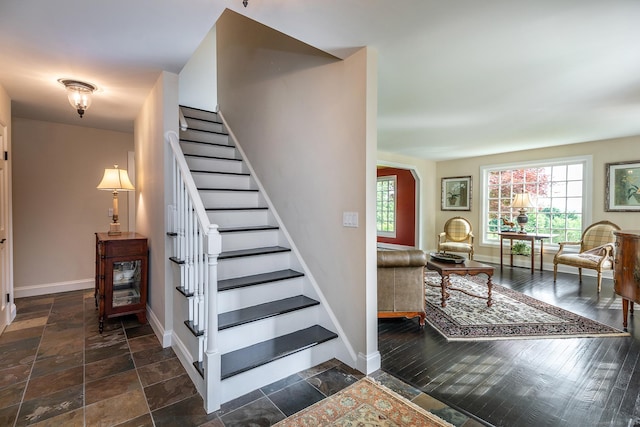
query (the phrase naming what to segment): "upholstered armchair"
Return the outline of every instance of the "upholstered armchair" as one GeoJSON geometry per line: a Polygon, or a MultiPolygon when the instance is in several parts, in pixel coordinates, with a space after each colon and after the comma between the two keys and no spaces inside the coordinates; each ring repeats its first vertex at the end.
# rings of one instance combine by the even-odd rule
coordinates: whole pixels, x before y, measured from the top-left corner
{"type": "Polygon", "coordinates": [[[608,221],[601,221],[591,225],[585,229],[580,242],[563,242],[559,243],[559,249],[554,258],[554,283],[557,276],[558,265],[561,264],[579,268],[578,269],[580,284],[582,281],[582,269],[584,268],[597,270],[597,288],[598,294],[601,290],[601,285],[602,271],[613,269],[615,242],[615,238],[613,231],[621,229],[617,225],[608,221]],[[579,246],[578,252],[565,252],[565,249],[570,246],[579,246]]]}
{"type": "Polygon", "coordinates": [[[473,243],[474,237],[471,224],[465,219],[461,217],[453,217],[446,222],[444,226],[444,232],[441,232],[438,237],[438,252],[459,252],[469,254],[469,259],[473,260],[473,243]]]}
{"type": "Polygon", "coordinates": [[[418,316],[421,328],[425,323],[425,267],[428,259],[424,251],[418,250],[396,250],[383,251],[379,250],[377,254],[377,288],[378,318],[401,317],[413,318],[418,316]]]}

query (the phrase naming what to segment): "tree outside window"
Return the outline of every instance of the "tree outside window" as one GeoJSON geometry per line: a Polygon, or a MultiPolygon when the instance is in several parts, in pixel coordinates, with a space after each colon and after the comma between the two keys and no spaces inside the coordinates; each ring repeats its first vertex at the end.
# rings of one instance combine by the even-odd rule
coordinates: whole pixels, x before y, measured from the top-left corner
{"type": "Polygon", "coordinates": [[[390,237],[395,237],[396,231],[396,189],[397,177],[393,175],[391,176],[382,176],[377,178],[377,208],[376,212],[377,226],[377,231],[379,236],[390,237]]]}
{"type": "Polygon", "coordinates": [[[584,161],[579,160],[574,163],[556,163],[513,168],[505,167],[485,168],[485,191],[488,196],[485,236],[486,241],[498,241],[498,233],[503,227],[503,218],[508,222],[514,222],[518,212],[510,206],[516,194],[523,192],[529,193],[535,205],[527,211],[529,220],[525,227],[527,233],[552,234],[551,244],[563,241],[579,241],[582,232],[583,214],[583,185],[585,168],[584,161]]]}

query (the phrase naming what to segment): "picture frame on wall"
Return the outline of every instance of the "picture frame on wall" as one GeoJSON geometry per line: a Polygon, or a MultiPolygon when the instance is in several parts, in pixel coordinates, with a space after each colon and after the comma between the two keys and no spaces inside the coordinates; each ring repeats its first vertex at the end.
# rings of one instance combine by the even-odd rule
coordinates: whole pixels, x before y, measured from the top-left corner
{"type": "Polygon", "coordinates": [[[441,210],[446,211],[471,211],[471,205],[472,183],[471,176],[461,176],[459,177],[449,177],[441,179],[441,210]]]}
{"type": "Polygon", "coordinates": [[[606,163],[605,202],[605,211],[636,212],[640,212],[640,160],[634,161],[611,163],[606,163]]]}

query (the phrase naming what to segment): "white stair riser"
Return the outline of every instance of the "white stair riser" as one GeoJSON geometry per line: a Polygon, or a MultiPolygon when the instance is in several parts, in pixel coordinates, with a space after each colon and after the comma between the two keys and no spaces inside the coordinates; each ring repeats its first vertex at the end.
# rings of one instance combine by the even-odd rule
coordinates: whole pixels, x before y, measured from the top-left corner
{"type": "Polygon", "coordinates": [[[205,208],[224,207],[259,207],[261,202],[260,194],[256,191],[203,191],[205,190],[199,192],[205,208]]]}
{"type": "Polygon", "coordinates": [[[219,122],[221,122],[220,118],[219,118],[217,113],[208,111],[200,110],[199,109],[181,106],[181,111],[182,109],[183,114],[187,120],[191,117],[204,120],[219,122]]]}
{"type": "Polygon", "coordinates": [[[246,175],[232,175],[218,174],[196,173],[192,173],[193,178],[195,183],[198,188],[215,188],[238,189],[250,189],[254,188],[250,176],[246,175]]]}
{"type": "Polygon", "coordinates": [[[302,294],[304,277],[298,277],[298,278],[283,280],[223,291],[218,293],[218,311],[223,312],[232,311],[266,302],[277,300],[302,294]]]}
{"type": "Polygon", "coordinates": [[[227,259],[220,259],[218,262],[218,279],[220,280],[245,276],[259,274],[269,271],[283,270],[289,268],[290,262],[291,252],[282,252],[273,254],[247,257],[242,257],[227,259]]]}
{"type": "Polygon", "coordinates": [[[224,146],[200,143],[185,141],[181,141],[180,144],[184,154],[188,154],[205,155],[233,159],[241,158],[235,147],[229,146],[224,146]]]}
{"type": "Polygon", "coordinates": [[[251,370],[226,379],[222,381],[221,394],[221,402],[225,403],[236,398],[259,388],[263,387],[288,376],[320,364],[332,358],[335,353],[334,347],[337,340],[331,340],[329,341],[296,353],[251,370]]]}
{"type": "Polygon", "coordinates": [[[243,161],[208,158],[186,156],[185,158],[188,165],[191,170],[201,170],[221,172],[240,173],[246,173],[243,161]]]}
{"type": "Polygon", "coordinates": [[[317,306],[307,308],[257,321],[219,331],[219,350],[223,354],[283,335],[295,332],[301,329],[314,325],[317,321],[317,306]]]}
{"type": "Polygon", "coordinates": [[[187,123],[189,128],[207,131],[212,132],[222,133],[226,133],[224,127],[223,123],[218,123],[206,120],[200,120],[194,119],[190,118],[186,118],[187,123]]]}
{"type": "Polygon", "coordinates": [[[244,232],[240,232],[222,233],[222,251],[228,251],[253,248],[257,247],[276,246],[279,244],[279,230],[262,230],[264,231],[244,232]]]}
{"type": "Polygon", "coordinates": [[[184,140],[202,142],[213,143],[223,145],[229,145],[229,139],[228,135],[216,133],[206,132],[189,129],[185,131],[180,131],[179,139],[184,140]]]}
{"type": "Polygon", "coordinates": [[[234,210],[230,211],[208,211],[207,214],[212,224],[217,224],[221,227],[255,226],[269,224],[270,216],[267,210],[259,210],[241,211],[234,210]]]}

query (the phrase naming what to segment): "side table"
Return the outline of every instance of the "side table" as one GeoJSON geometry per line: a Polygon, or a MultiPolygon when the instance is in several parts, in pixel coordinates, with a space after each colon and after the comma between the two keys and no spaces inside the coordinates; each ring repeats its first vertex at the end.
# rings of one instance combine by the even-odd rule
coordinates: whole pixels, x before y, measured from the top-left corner
{"type": "MultiPolygon", "coordinates": [[[[509,240],[511,243],[515,240],[522,240],[531,242],[531,273],[534,274],[535,241],[540,241],[540,270],[543,271],[543,252],[544,240],[553,237],[553,235],[543,234],[533,234],[513,232],[499,232],[500,240],[500,267],[503,268],[503,248],[505,239],[509,240]]],[[[513,266],[513,253],[510,253],[510,266],[513,266]]]]}

